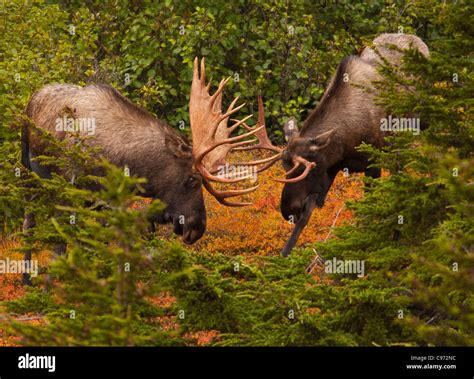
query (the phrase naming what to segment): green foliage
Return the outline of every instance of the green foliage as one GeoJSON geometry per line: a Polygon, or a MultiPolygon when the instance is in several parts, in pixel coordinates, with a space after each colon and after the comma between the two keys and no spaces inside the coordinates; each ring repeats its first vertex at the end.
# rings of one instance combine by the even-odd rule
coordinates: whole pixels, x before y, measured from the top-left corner
{"type": "Polygon", "coordinates": [[[328,293],[304,272],[312,251],[307,251],[284,260],[278,257],[263,257],[248,263],[240,257],[234,257],[232,261],[224,255],[199,253],[190,256],[185,250],[174,247],[157,254],[157,288],[170,290],[178,299],[174,307],[176,313],[183,316],[178,318],[183,332],[195,330],[219,330],[222,334],[217,345],[222,346],[241,345],[262,346],[333,345],[352,345],[356,343],[350,334],[337,331],[338,320],[333,317],[337,312],[330,311],[332,317],[321,316],[322,309],[327,310],[326,304],[329,297],[335,297],[328,286],[328,293]]]}
{"type": "MultiPolygon", "coordinates": [[[[42,248],[60,243],[67,243],[67,254],[56,258],[49,266],[44,285],[51,288],[51,296],[42,296],[34,288],[25,298],[7,304],[7,310],[20,312],[24,310],[41,312],[47,316],[47,324],[39,327],[12,321],[11,328],[22,336],[24,344],[43,345],[121,345],[181,343],[172,336],[161,331],[159,325],[149,324],[146,329],[140,321],[142,315],[150,316],[153,312],[145,299],[149,291],[141,283],[141,274],[149,269],[150,259],[143,237],[147,235],[148,217],[163,210],[163,205],[158,201],[153,202],[149,208],[137,210],[130,207],[139,197],[140,185],[145,179],[128,177],[123,170],[97,159],[93,151],[85,150],[80,142],[70,147],[44,133],[43,137],[48,141],[50,155],[38,158],[44,166],[53,164],[63,175],[53,174],[51,179],[39,179],[35,173],[25,173],[14,181],[10,180],[8,188],[13,188],[21,200],[33,196],[34,202],[23,202],[28,212],[34,212],[37,225],[24,235],[25,249],[42,248]],[[95,177],[89,173],[100,166],[105,176],[95,177]],[[67,179],[73,172],[76,179],[72,182],[67,179]],[[55,299],[57,306],[51,306],[51,298],[55,299]],[[87,189],[97,187],[101,190],[93,191],[87,189]]],[[[0,198],[4,201],[10,199],[2,197],[0,192],[0,198]]]]}
{"type": "Polygon", "coordinates": [[[25,296],[19,299],[13,300],[5,303],[6,310],[11,313],[21,314],[25,314],[31,312],[33,313],[46,314],[50,313],[56,310],[58,307],[51,295],[51,294],[45,292],[39,288],[33,288],[25,294],[25,296]]]}
{"type": "Polygon", "coordinates": [[[349,298],[361,299],[366,291],[378,304],[354,312],[350,302],[341,309],[355,333],[362,337],[361,343],[379,340],[379,332],[385,332],[384,340],[390,342],[392,336],[398,334],[399,342],[444,345],[472,345],[474,335],[472,297],[473,284],[472,203],[472,159],[473,144],[472,99],[470,95],[473,89],[472,60],[463,52],[472,42],[468,30],[458,28],[457,20],[467,18],[472,11],[467,2],[449,4],[428,1],[415,4],[419,17],[425,17],[431,24],[427,31],[437,35],[430,44],[431,58],[427,60],[415,52],[406,54],[402,73],[397,73],[387,66],[383,71],[387,81],[379,84],[381,102],[392,115],[401,116],[415,112],[428,127],[419,137],[407,133],[389,138],[387,147],[380,151],[367,146],[360,148],[372,155],[375,165],[388,171],[391,175],[378,180],[367,180],[370,185],[363,200],[349,205],[355,212],[355,223],[337,230],[337,239],[316,247],[325,258],[335,256],[341,259],[362,259],[366,261],[367,278],[345,280],[343,288],[349,298]],[[359,322],[363,313],[365,323],[373,325],[373,331],[368,333],[359,322]]]}
{"type": "Polygon", "coordinates": [[[397,344],[470,345],[474,344],[473,257],[473,130],[472,113],[473,73],[472,4],[467,0],[440,2],[435,0],[345,1],[185,1],[112,1],[14,0],[2,3],[0,26],[0,201],[2,234],[18,233],[22,238],[25,250],[35,251],[67,242],[67,255],[56,258],[47,271],[50,295],[33,288],[21,299],[5,304],[9,313],[37,312],[46,316],[46,325],[34,326],[13,322],[11,327],[22,336],[24,345],[179,345],[186,333],[214,329],[220,333],[217,345],[390,345],[397,344]],[[126,177],[121,170],[97,159],[94,151],[84,151],[79,143],[70,147],[44,134],[50,151],[37,160],[62,172],[44,180],[20,165],[20,127],[31,124],[22,115],[32,92],[51,82],[83,84],[105,80],[172,126],[188,121],[188,98],[193,57],[206,56],[209,75],[215,80],[232,75],[224,102],[239,94],[248,105],[244,111],[255,114],[256,94],[263,94],[271,139],[282,142],[281,125],[290,115],[302,120],[314,108],[339,60],[371,41],[376,34],[399,31],[418,34],[431,48],[429,61],[415,52],[407,53],[401,72],[388,66],[381,70],[387,80],[379,84],[380,102],[391,115],[417,114],[428,127],[419,137],[405,133],[391,137],[383,151],[364,145],[360,149],[371,154],[374,164],[391,175],[370,181],[363,200],[348,205],[355,213],[354,223],[337,229],[336,238],[314,246],[324,259],[365,260],[365,277],[320,273],[324,280],[318,282],[304,271],[314,256],[312,249],[295,252],[289,259],[228,257],[220,254],[193,253],[156,239],[147,240],[146,219],[163,208],[157,201],[144,211],[131,208],[143,179],[126,177]],[[157,308],[146,298],[166,291],[177,298],[170,309],[157,308]],[[180,331],[164,332],[154,317],[177,315],[180,331]],[[37,226],[28,233],[19,233],[24,209],[36,215],[37,226]],[[90,175],[97,166],[102,167],[103,178],[90,175]],[[100,192],[87,190],[92,183],[102,186],[100,192]]]}
{"type": "Polygon", "coordinates": [[[430,311],[429,316],[423,315],[415,315],[409,320],[419,333],[423,339],[434,345],[474,345],[474,278],[473,274],[474,262],[473,248],[474,242],[473,204],[474,189],[472,185],[473,171],[473,159],[463,160],[449,154],[440,161],[440,175],[446,187],[445,196],[451,199],[450,212],[445,219],[433,231],[433,238],[427,242],[427,248],[435,251],[438,259],[431,259],[432,254],[425,254],[420,257],[413,257],[415,262],[429,272],[431,277],[421,280],[412,274],[410,277],[416,290],[415,302],[423,307],[429,307],[430,311]],[[460,172],[459,176],[453,176],[453,167],[457,168],[460,172]]]}

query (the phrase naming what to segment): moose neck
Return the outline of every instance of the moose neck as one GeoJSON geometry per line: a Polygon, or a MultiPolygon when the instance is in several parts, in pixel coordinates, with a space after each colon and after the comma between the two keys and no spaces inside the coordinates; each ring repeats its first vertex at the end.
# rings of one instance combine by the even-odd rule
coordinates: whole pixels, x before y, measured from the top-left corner
{"type": "Polygon", "coordinates": [[[381,110],[372,103],[373,94],[368,92],[372,88],[371,82],[379,76],[375,67],[365,62],[356,56],[350,56],[343,59],[339,65],[335,74],[331,80],[329,85],[317,107],[305,121],[301,131],[300,136],[309,138],[317,136],[334,128],[347,130],[358,129],[358,133],[352,133],[353,136],[357,135],[361,136],[374,133],[364,133],[365,125],[371,124],[381,114],[381,110]]]}

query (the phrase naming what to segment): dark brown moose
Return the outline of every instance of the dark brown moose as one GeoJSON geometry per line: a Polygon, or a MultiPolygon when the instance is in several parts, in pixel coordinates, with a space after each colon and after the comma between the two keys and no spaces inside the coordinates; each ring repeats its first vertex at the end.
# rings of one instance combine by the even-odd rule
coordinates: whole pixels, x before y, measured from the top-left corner
{"type": "Polygon", "coordinates": [[[341,170],[352,172],[364,172],[366,176],[380,177],[380,169],[369,167],[368,156],[355,150],[363,142],[379,148],[383,146],[387,132],[381,129],[381,120],[387,117],[386,112],[374,100],[377,94],[372,82],[383,80],[377,69],[383,60],[396,67],[400,65],[404,50],[412,47],[428,58],[428,48],[421,39],[413,35],[397,34],[382,34],[373,41],[373,48],[367,47],[357,56],[350,56],[343,59],[317,107],[305,121],[299,133],[295,133],[294,119],[284,129],[291,131],[287,147],[274,157],[272,163],[280,159],[286,171],[286,179],[278,180],[285,183],[281,199],[281,213],[285,219],[295,223],[295,227],[282,252],[282,256],[287,256],[295,245],[300,234],[308,222],[314,209],[323,206],[328,192],[337,174],[341,170]]]}
{"type": "MultiPolygon", "coordinates": [[[[130,101],[109,85],[91,85],[84,87],[65,84],[48,85],[34,94],[27,107],[26,113],[38,128],[50,133],[59,140],[72,139],[74,135],[66,125],[65,110],[72,114],[73,125],[79,126],[74,131],[85,137],[84,143],[92,147],[99,148],[101,154],[112,163],[120,167],[127,167],[132,175],[148,179],[141,196],[161,199],[167,207],[156,222],[173,224],[175,233],[182,235],[185,243],[191,244],[201,238],[206,228],[206,214],[202,191],[202,185],[221,203],[228,206],[242,206],[250,204],[243,202],[232,202],[227,199],[253,192],[257,187],[229,190],[216,190],[210,182],[233,183],[248,179],[248,176],[236,177],[216,174],[216,170],[224,164],[228,151],[255,142],[246,138],[262,131],[263,125],[258,125],[245,133],[231,138],[231,133],[247,121],[250,115],[228,127],[228,119],[245,105],[235,106],[238,99],[233,101],[225,112],[221,111],[222,93],[229,79],[222,80],[213,96],[209,94],[210,84],[205,82],[205,61],[201,60],[201,74],[197,57],[194,62],[193,78],[190,96],[190,121],[193,142],[192,146],[173,129],[130,101]]],[[[22,136],[22,163],[43,178],[50,178],[52,169],[38,163],[34,158],[45,154],[46,148],[43,141],[32,129],[24,126],[22,136]]],[[[25,232],[35,225],[34,215],[26,213],[24,224],[25,232]]],[[[27,252],[24,260],[31,260],[31,252],[27,252]]],[[[247,162],[252,167],[259,162],[247,162]]]]}

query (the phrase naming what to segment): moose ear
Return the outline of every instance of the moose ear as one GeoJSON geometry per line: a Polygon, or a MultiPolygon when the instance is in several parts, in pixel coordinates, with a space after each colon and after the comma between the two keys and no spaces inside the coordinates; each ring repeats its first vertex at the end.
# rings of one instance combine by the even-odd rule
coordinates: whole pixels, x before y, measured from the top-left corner
{"type": "Polygon", "coordinates": [[[296,118],[292,117],[284,124],[284,128],[285,140],[288,141],[293,137],[297,135],[299,131],[298,132],[298,128],[296,118]]]}
{"type": "Polygon", "coordinates": [[[192,148],[182,140],[178,137],[167,134],[165,137],[165,145],[176,157],[181,158],[191,158],[192,156],[192,148]]]}
{"type": "Polygon", "coordinates": [[[336,129],[334,128],[329,131],[312,138],[311,137],[309,141],[310,145],[310,150],[313,151],[317,151],[322,149],[328,146],[334,133],[335,133],[336,129]]]}

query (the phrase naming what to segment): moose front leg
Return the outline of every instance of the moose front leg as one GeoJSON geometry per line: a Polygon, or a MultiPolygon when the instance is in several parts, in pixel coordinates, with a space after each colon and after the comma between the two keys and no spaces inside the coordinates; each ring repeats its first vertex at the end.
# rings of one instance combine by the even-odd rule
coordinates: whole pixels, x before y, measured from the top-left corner
{"type": "MultiPolygon", "coordinates": [[[[34,214],[30,213],[27,211],[25,211],[25,216],[22,229],[24,234],[31,234],[31,230],[36,224],[34,214]]],[[[31,247],[24,251],[24,261],[29,263],[28,267],[31,267],[32,253],[31,247]]],[[[24,272],[22,275],[22,284],[30,286],[32,284],[31,280],[31,276],[29,272],[24,272]]]]}
{"type": "Polygon", "coordinates": [[[337,166],[333,166],[325,173],[321,173],[319,177],[325,177],[322,188],[317,192],[313,193],[306,197],[301,215],[294,228],[290,237],[286,243],[281,253],[284,257],[288,256],[296,244],[301,233],[309,221],[313,211],[317,207],[322,208],[325,202],[326,196],[330,189],[340,168],[337,166]]]}
{"type": "Polygon", "coordinates": [[[371,167],[366,169],[364,172],[364,173],[366,177],[370,177],[376,179],[380,178],[381,174],[381,169],[377,167],[371,167]]]}

